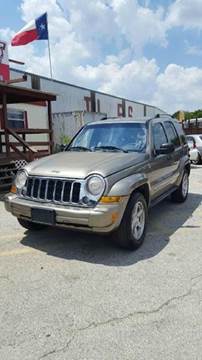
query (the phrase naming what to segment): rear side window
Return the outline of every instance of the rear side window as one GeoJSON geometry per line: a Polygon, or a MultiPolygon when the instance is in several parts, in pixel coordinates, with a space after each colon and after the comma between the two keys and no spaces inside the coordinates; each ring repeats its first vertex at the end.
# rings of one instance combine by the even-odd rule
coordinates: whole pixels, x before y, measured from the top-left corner
{"type": "Polygon", "coordinates": [[[180,140],[176,130],[174,126],[170,121],[166,121],[165,123],[164,121],[164,125],[168,139],[169,143],[173,144],[176,148],[180,146],[180,140]]]}
{"type": "Polygon", "coordinates": [[[177,131],[178,135],[180,138],[180,140],[182,145],[186,145],[187,143],[187,139],[184,133],[182,126],[183,125],[179,123],[175,123],[175,128],[177,131]]]}
{"type": "Polygon", "coordinates": [[[156,150],[160,149],[161,145],[162,145],[168,142],[164,129],[161,123],[157,123],[153,125],[153,138],[154,146],[155,150],[156,150]]]}

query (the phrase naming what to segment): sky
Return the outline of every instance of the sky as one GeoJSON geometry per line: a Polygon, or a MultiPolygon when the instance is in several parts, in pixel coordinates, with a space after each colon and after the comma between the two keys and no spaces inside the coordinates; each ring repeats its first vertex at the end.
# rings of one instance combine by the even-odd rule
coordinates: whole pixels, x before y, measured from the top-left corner
{"type": "MultiPolygon", "coordinates": [[[[60,80],[134,100],[148,103],[157,106],[170,113],[180,110],[191,110],[202,108],[202,0],[8,0],[4,1],[0,0],[0,39],[10,42],[15,33],[21,29],[26,23],[47,11],[48,15],[49,36],[53,66],[54,78],[60,80]]],[[[25,70],[46,76],[50,76],[47,41],[36,41],[25,46],[15,47],[9,46],[9,57],[26,62],[24,66],[20,66],[20,70],[25,70]]]]}

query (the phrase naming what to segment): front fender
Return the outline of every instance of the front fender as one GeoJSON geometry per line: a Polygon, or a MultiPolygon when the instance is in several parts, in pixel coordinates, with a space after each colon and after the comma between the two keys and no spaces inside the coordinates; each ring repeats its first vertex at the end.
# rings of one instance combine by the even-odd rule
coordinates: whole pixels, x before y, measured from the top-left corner
{"type": "Polygon", "coordinates": [[[145,175],[140,173],[141,174],[134,174],[120,180],[113,185],[110,190],[108,194],[108,196],[129,196],[134,190],[143,185],[148,184],[148,180],[146,176],[145,175]]]}

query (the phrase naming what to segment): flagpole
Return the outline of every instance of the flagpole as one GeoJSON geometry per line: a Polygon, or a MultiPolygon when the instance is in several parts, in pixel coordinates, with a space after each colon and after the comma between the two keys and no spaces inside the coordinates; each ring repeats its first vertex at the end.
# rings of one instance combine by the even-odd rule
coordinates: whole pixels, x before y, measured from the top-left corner
{"type": "Polygon", "coordinates": [[[50,46],[49,35],[48,38],[48,45],[49,59],[50,72],[51,80],[53,77],[53,73],[52,66],[51,55],[50,46]]]}
{"type": "MultiPolygon", "coordinates": [[[[50,73],[51,79],[53,79],[53,72],[52,65],[51,52],[50,47],[49,34],[49,30],[48,32],[48,47],[49,59],[50,73]]],[[[47,30],[48,28],[48,12],[47,14],[47,30]]]]}

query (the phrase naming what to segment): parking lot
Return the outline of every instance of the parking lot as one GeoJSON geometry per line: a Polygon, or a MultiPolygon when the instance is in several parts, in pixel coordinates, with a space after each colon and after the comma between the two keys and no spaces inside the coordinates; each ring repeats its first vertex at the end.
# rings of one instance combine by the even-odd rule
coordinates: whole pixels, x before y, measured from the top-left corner
{"type": "Polygon", "coordinates": [[[189,198],[185,204],[176,205],[167,200],[151,210],[147,235],[144,245],[137,252],[130,252],[119,249],[106,237],[75,233],[64,230],[52,229],[34,233],[27,232],[19,226],[15,218],[4,211],[3,200],[0,203],[0,360],[34,360],[38,359],[57,360],[71,359],[76,360],[142,359],[155,360],[160,359],[193,360],[202,359],[202,166],[194,166],[191,173],[189,198]]]}

